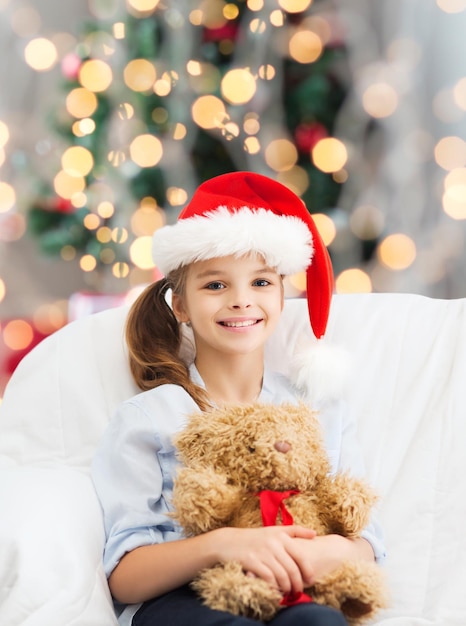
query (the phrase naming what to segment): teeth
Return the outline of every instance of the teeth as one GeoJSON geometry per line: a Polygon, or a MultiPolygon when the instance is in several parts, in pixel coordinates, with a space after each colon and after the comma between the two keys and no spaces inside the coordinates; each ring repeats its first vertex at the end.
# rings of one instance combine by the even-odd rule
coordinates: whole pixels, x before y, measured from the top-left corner
{"type": "Polygon", "coordinates": [[[244,327],[253,325],[257,322],[254,320],[246,320],[248,321],[228,322],[223,322],[223,326],[224,325],[228,327],[244,327]]]}

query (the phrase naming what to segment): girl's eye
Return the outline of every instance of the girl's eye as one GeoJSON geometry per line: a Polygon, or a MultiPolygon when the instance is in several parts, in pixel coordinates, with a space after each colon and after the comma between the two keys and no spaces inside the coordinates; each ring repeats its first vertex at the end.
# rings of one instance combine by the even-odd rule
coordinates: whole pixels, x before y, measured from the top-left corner
{"type": "Polygon", "coordinates": [[[256,286],[263,287],[261,286],[266,286],[270,285],[270,282],[268,280],[264,279],[258,279],[254,281],[253,285],[256,286]]]}
{"type": "Polygon", "coordinates": [[[218,281],[217,281],[215,282],[209,283],[206,287],[207,289],[214,290],[220,290],[224,288],[224,284],[218,281]]]}

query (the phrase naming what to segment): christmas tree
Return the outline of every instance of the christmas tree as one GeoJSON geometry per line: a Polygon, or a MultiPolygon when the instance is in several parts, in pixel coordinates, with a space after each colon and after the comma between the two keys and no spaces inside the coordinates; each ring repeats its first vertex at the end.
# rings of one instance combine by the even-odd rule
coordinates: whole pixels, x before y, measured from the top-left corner
{"type": "Polygon", "coordinates": [[[150,235],[157,226],[174,220],[198,184],[212,176],[234,170],[248,169],[273,176],[299,193],[312,213],[327,213],[335,207],[345,178],[346,153],[343,143],[333,136],[339,111],[349,89],[345,47],[335,11],[327,0],[280,0],[254,1],[195,0],[163,3],[156,0],[128,0],[124,8],[105,2],[94,20],[84,24],[76,47],[61,60],[62,82],[57,104],[48,121],[59,142],[50,180],[38,180],[36,197],[27,209],[29,228],[45,253],[69,260],[78,259],[85,271],[111,271],[115,277],[131,279],[132,271],[150,268],[150,235]]]}

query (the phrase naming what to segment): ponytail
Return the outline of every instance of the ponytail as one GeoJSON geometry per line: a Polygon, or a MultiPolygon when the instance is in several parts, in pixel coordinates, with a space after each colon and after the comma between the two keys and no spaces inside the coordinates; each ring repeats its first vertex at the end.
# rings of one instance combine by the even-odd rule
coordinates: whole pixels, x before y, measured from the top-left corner
{"type": "Polygon", "coordinates": [[[169,289],[174,289],[174,281],[167,278],[162,279],[148,286],[135,301],[129,313],[126,324],[126,340],[129,352],[129,364],[132,375],[139,388],[144,391],[154,388],[163,384],[176,384],[184,388],[192,397],[202,410],[206,410],[210,405],[206,391],[192,382],[189,373],[188,367],[180,356],[180,350],[182,338],[180,325],[166,299],[166,295],[169,289]]]}

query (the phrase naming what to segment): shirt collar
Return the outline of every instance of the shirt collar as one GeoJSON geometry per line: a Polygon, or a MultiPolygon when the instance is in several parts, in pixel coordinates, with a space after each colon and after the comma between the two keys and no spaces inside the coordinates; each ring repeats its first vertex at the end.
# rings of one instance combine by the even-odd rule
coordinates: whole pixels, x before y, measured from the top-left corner
{"type": "MultiPolygon", "coordinates": [[[[272,377],[270,372],[267,367],[264,367],[264,370],[262,386],[258,399],[259,402],[270,402],[273,396],[273,392],[271,382],[272,377]]],[[[193,362],[189,367],[190,376],[192,381],[199,386],[205,389],[205,384],[197,368],[193,362]]]]}

